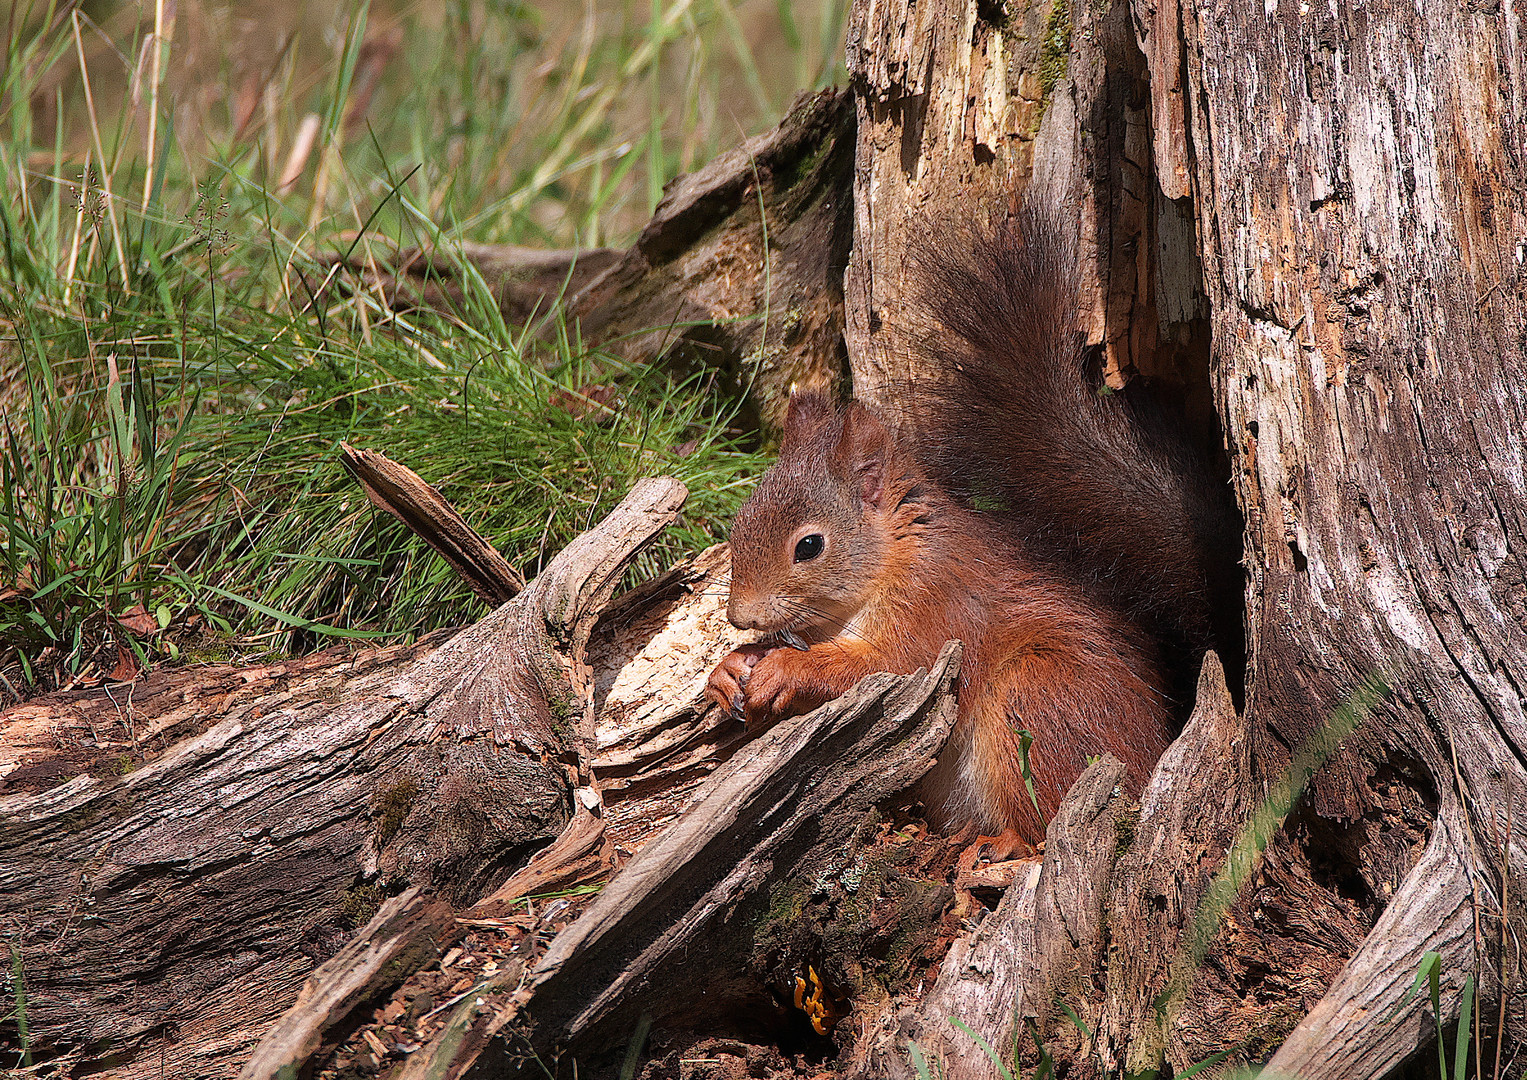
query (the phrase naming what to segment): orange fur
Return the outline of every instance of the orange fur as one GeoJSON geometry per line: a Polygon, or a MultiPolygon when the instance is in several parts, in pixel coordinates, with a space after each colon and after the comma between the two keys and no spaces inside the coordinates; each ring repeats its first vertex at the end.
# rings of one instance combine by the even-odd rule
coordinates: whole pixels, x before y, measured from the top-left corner
{"type": "MultiPolygon", "coordinates": [[[[853,520],[834,521],[833,498],[823,499],[817,514],[778,513],[793,497],[763,485],[734,528],[733,606],[761,630],[789,629],[810,643],[807,650],[773,647],[712,677],[711,696],[726,706],[741,696],[746,720],[765,723],[813,709],[877,670],[906,674],[931,664],[946,641],[958,637],[966,646],[957,731],[922,793],[933,817],[947,824],[970,820],[991,831],[1012,828],[1031,844],[1043,838],[1043,823],[1028,796],[1018,747],[1021,729],[1035,737],[1029,752],[1039,810],[1048,818],[1091,754],[1113,753],[1126,763],[1130,782],[1138,787],[1171,737],[1172,717],[1155,648],[1139,627],[1091,602],[1063,578],[1026,563],[1018,552],[995,540],[979,515],[957,507],[880,428],[885,441],[871,443],[883,456],[880,504],[856,507],[853,520]],[[799,533],[801,517],[823,521],[822,529],[851,524],[879,538],[872,565],[854,558],[787,583],[803,564],[780,557],[782,543],[799,533]],[[824,594],[826,576],[861,585],[844,605],[854,611],[848,620],[819,619],[777,603],[781,596],[824,594]]],[[[836,468],[809,470],[808,487],[853,487],[863,451],[838,456],[836,468]]],[[[863,405],[846,409],[860,428],[879,421],[863,405]]],[[[783,452],[784,478],[800,452],[798,440],[783,452]]]]}
{"type": "Polygon", "coordinates": [[[1150,399],[1096,393],[1073,331],[1076,260],[1059,224],[1040,215],[1005,224],[992,234],[931,244],[931,311],[951,332],[931,347],[948,385],[902,387],[896,416],[811,393],[792,396],[780,456],[733,522],[730,620],[770,636],[727,657],[712,675],[707,694],[751,724],[766,723],[815,708],[876,670],[906,674],[931,664],[950,638],[965,643],[957,728],[921,791],[933,818],[949,825],[971,820],[990,832],[1011,828],[1032,844],[1091,755],[1113,753],[1126,764],[1128,783],[1137,790],[1174,733],[1174,690],[1187,686],[1209,641],[1234,649],[1239,626],[1220,633],[1211,625],[1219,610],[1234,612],[1236,527],[1226,494],[1194,447],[1150,399]],[[1020,731],[1031,734],[1032,801],[1023,775],[1020,731]]]}

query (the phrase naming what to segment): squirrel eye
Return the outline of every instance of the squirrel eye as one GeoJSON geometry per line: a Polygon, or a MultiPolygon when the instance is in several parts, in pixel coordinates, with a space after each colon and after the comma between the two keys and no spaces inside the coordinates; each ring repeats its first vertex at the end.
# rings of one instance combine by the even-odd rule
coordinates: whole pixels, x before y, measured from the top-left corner
{"type": "Polygon", "coordinates": [[[810,534],[798,541],[794,553],[794,562],[810,561],[820,555],[824,546],[824,537],[820,534],[810,534]]]}

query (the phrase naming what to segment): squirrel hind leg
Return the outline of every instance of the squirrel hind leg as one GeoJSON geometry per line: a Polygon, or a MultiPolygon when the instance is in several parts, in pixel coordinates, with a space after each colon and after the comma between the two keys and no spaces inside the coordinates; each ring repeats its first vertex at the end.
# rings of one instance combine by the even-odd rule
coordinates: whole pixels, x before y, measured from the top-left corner
{"type": "Polygon", "coordinates": [[[924,806],[928,823],[941,832],[953,832],[971,822],[985,828],[984,810],[980,803],[979,788],[969,770],[971,736],[968,724],[963,716],[956,725],[933,767],[918,784],[917,793],[924,806]]]}
{"type": "Polygon", "coordinates": [[[1045,838],[1045,819],[1030,800],[1015,762],[1009,770],[1002,748],[989,747],[967,713],[960,720],[933,768],[920,783],[916,792],[923,803],[928,821],[938,831],[952,833],[971,823],[985,835],[995,835],[1012,830],[1025,843],[1034,847],[1045,838]]]}
{"type": "Polygon", "coordinates": [[[1032,843],[1039,842],[1066,793],[1096,755],[1113,754],[1125,764],[1128,788],[1137,793],[1171,740],[1172,715],[1157,680],[1146,681],[1138,676],[1144,660],[1136,655],[1131,663],[1113,649],[1073,645],[1073,650],[1023,650],[998,667],[986,680],[986,690],[972,701],[965,721],[971,732],[967,767],[990,826],[1013,829],[1032,843]],[[1033,738],[1024,749],[1024,732],[1033,738]]]}

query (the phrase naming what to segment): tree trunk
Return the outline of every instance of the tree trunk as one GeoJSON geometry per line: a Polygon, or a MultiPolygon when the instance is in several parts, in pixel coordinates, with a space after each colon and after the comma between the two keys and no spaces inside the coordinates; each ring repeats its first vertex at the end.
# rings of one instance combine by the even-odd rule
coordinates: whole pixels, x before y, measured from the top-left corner
{"type": "MultiPolygon", "coordinates": [[[[1527,412],[1527,306],[1521,276],[1527,221],[1527,82],[1520,13],[1504,7],[1422,3],[1311,13],[1303,21],[1285,4],[1274,18],[1217,19],[1185,10],[1187,165],[1212,314],[1215,394],[1222,404],[1251,551],[1249,711],[1262,775],[1277,767],[1347,687],[1379,671],[1395,688],[1384,708],[1314,783],[1312,810],[1378,847],[1396,795],[1436,811],[1424,853],[1391,898],[1380,922],[1327,995],[1283,1045],[1273,1063],[1304,1075],[1378,1076],[1428,1027],[1415,1019],[1388,1033],[1364,1018],[1394,1007],[1427,949],[1442,953],[1447,1014],[1469,974],[1491,1001],[1510,991],[1507,1019],[1523,1032],[1520,959],[1505,946],[1527,885],[1526,818],[1511,809],[1527,790],[1527,722],[1522,694],[1527,638],[1520,559],[1527,520],[1521,437],[1527,412]]],[[[1386,874],[1359,873],[1370,896],[1388,898],[1386,874]]]]}
{"type": "MultiPolygon", "coordinates": [[[[1248,660],[1243,714],[1220,707],[1211,739],[1202,712],[1159,768],[1110,885],[1076,913],[1111,930],[1109,954],[1094,953],[1093,985],[1058,993],[1098,1037],[1077,1058],[1130,1071],[1191,1064],[1218,1050],[1305,1077],[1378,1077],[1415,1052],[1458,1012],[1465,979],[1474,979],[1491,1037],[1523,1038],[1520,960],[1508,943],[1522,925],[1524,815],[1511,809],[1527,785],[1521,663],[1527,619],[1520,566],[1527,501],[1520,444],[1527,387],[1521,237],[1527,233],[1526,81],[1520,15],[1502,6],[1382,5],[1378,8],[1210,8],[1169,1],[1078,5],[1058,1],[997,11],[977,3],[856,6],[848,60],[860,92],[854,250],[846,285],[847,339],[855,387],[872,395],[904,373],[915,337],[906,254],[919,232],[981,204],[994,214],[1021,196],[1076,200],[1091,251],[1092,330],[1112,382],[1143,372],[1181,381],[1190,404],[1211,400],[1246,521],[1248,660]],[[1208,946],[1208,962],[1194,973],[1175,972],[1173,957],[1238,829],[1352,691],[1377,674],[1392,692],[1323,766],[1208,946]],[[1441,954],[1441,1018],[1410,988],[1428,950],[1441,954]]],[[[1026,983],[1021,1002],[1050,1050],[1078,1041],[1043,971],[1026,983]]],[[[1012,1045],[1012,1022],[999,1018],[986,1033],[993,1045],[1012,1045]]],[[[1045,871],[1063,874],[1053,827],[1045,871]]],[[[1010,913],[1015,928],[1039,918],[1031,908],[1010,913]]],[[[944,1022],[936,1040],[963,1039],[944,1022]]],[[[1072,876],[1097,877],[1085,859],[1072,876]]]]}
{"type": "Polygon", "coordinates": [[[858,3],[848,37],[857,143],[850,175],[844,94],[813,98],[777,131],[675,186],[631,252],[499,263],[574,282],[573,309],[601,333],[739,313],[761,317],[690,332],[737,357],[782,345],[781,371],[830,372],[841,325],[856,392],[872,400],[921,370],[909,267],[920,235],[971,212],[996,216],[1025,196],[1073,202],[1083,225],[1088,334],[1115,385],[1144,373],[1177,387],[1203,431],[1220,442],[1245,520],[1247,655],[1206,660],[1193,717],[1132,806],[1109,759],[1089,768],[1050,825],[1042,864],[995,869],[938,863],[947,844],[910,833],[893,794],[926,770],[950,716],[955,651],[924,676],[876,680],[757,741],[700,702],[705,672],[735,641],[719,607],[726,555],[716,551],[603,610],[622,560],[678,506],[672,487],[648,485],[499,612],[448,640],[36,701],[5,713],[7,792],[0,800],[0,893],[30,991],[28,1019],[58,1064],[145,1075],[270,1077],[312,1066],[411,972],[445,975],[470,933],[499,934],[505,949],[425,1015],[440,1017],[391,1068],[394,1077],[499,1075],[518,1061],[617,1076],[626,1050],[656,1078],[697,1059],[790,1070],[769,1040],[835,1053],[840,1076],[913,1077],[918,1053],[957,1078],[1001,1075],[970,1033],[1029,1069],[1046,1053],[1074,1076],[1257,1063],[1309,1080],[1387,1075],[1457,1019],[1468,983],[1487,1051],[1527,1037],[1518,947],[1527,882],[1526,480],[1520,443],[1527,397],[1523,26],[1509,5],[1211,8],[1172,3],[858,3]],[[574,923],[524,898],[601,875],[624,866],[574,923]],[[1427,953],[1437,953],[1438,1014],[1414,985],[1427,953]],[[851,182],[853,245],[841,298],[829,272],[841,263],[851,182]],[[705,291],[726,258],[741,266],[721,299],[705,291]],[[969,897],[1014,882],[983,921],[969,897]]]}

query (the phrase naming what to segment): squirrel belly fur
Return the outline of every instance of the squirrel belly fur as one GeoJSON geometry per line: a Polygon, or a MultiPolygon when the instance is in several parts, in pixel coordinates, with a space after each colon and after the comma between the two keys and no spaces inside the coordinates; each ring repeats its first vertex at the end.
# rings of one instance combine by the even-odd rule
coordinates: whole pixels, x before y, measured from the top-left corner
{"type": "Polygon", "coordinates": [[[1137,792],[1177,729],[1179,698],[1213,637],[1215,604],[1235,591],[1233,554],[1240,546],[1226,490],[1165,408],[1131,393],[1101,394],[1088,378],[1087,357],[1075,326],[1079,289],[1072,235],[1055,217],[1028,211],[976,236],[955,236],[930,245],[919,267],[923,304],[937,328],[921,346],[947,381],[902,387],[887,410],[807,392],[791,397],[779,457],[737,516],[731,531],[730,621],[768,636],[727,656],[711,676],[707,696],[753,725],[810,711],[878,670],[905,674],[930,665],[950,638],[965,643],[956,728],[921,791],[931,819],[949,827],[972,821],[990,833],[1008,829],[1037,844],[1061,799],[1094,754],[1113,753],[1125,764],[1128,783],[1137,792]],[[1028,794],[1020,739],[1032,734],[1028,757],[1038,812],[1028,794]]]}

